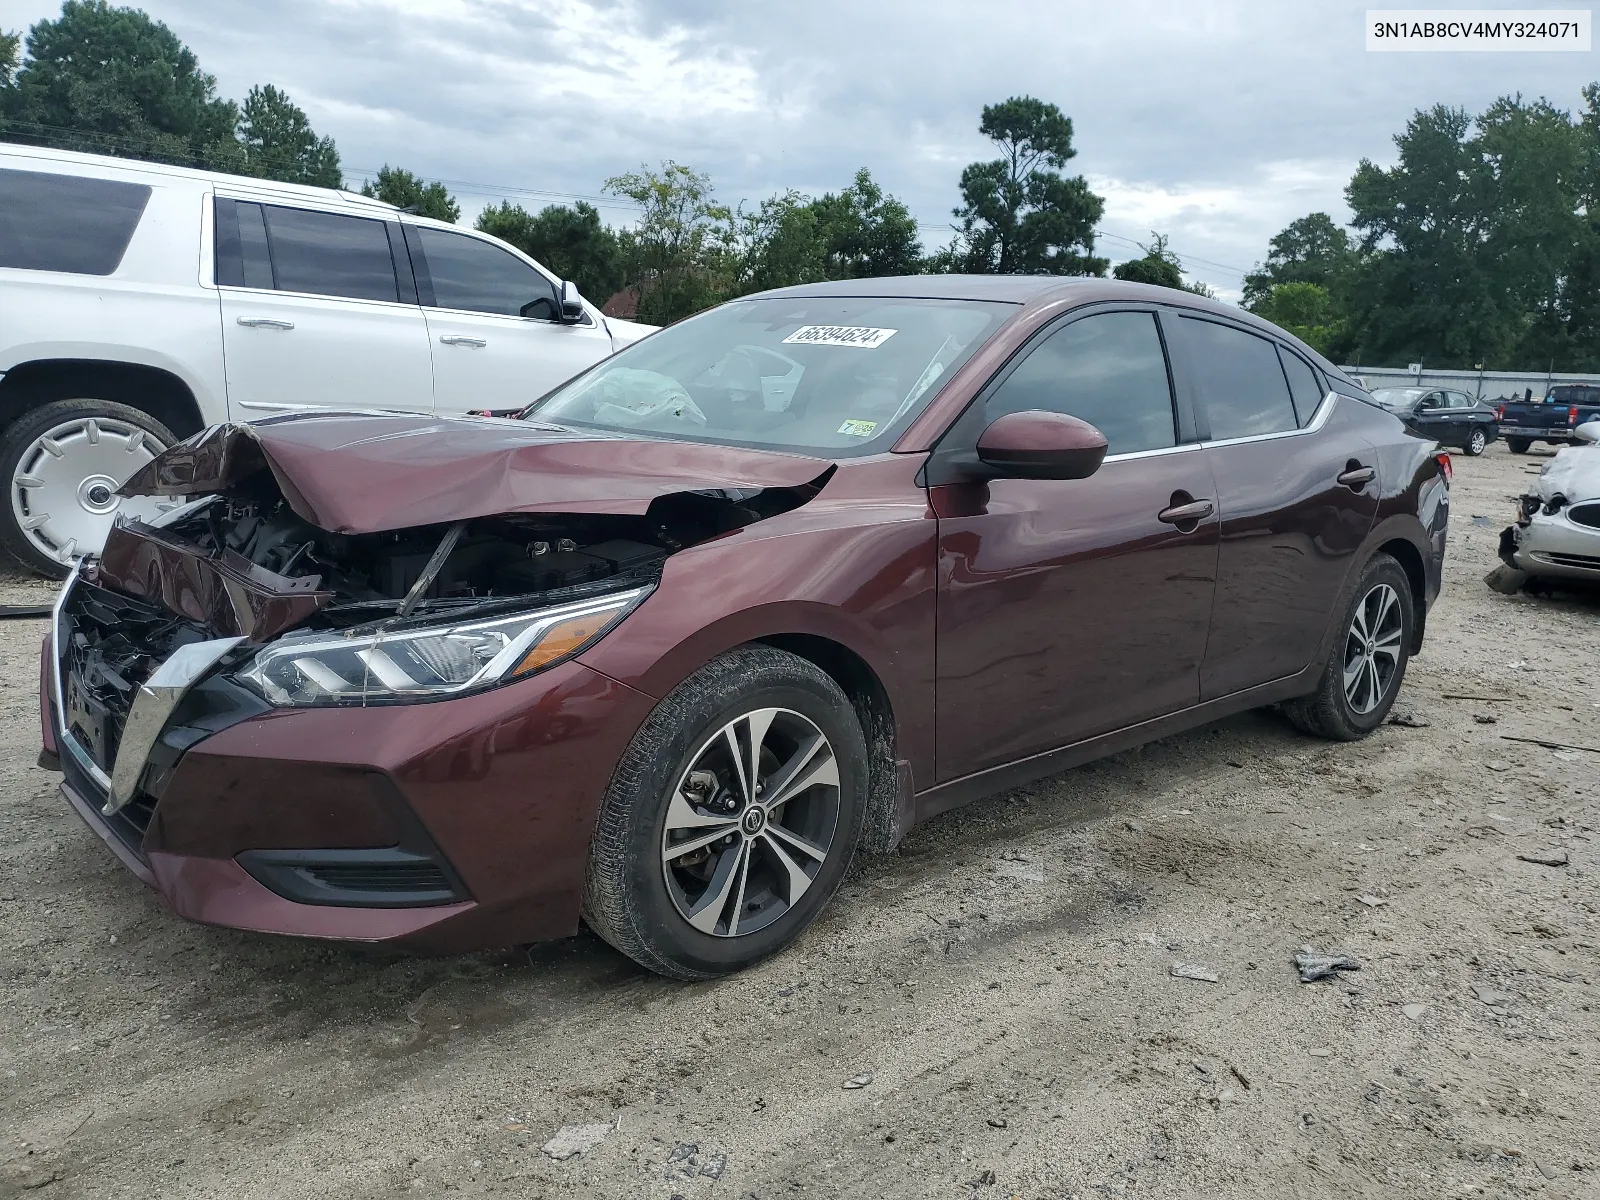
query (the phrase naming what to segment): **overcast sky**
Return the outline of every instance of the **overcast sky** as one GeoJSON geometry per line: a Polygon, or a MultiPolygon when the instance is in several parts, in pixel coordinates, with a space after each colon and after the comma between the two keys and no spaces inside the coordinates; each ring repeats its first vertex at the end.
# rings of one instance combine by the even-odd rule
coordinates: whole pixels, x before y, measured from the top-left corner
{"type": "MultiPolygon", "coordinates": [[[[529,205],[574,195],[599,200],[605,177],[668,157],[710,173],[724,201],[754,200],[789,187],[813,194],[843,186],[861,165],[913,209],[930,249],[947,241],[961,166],[988,154],[976,126],[982,105],[1025,92],[1057,103],[1075,122],[1078,170],[1108,199],[1098,251],[1120,261],[1153,229],[1166,233],[1192,273],[1235,299],[1242,274],[1265,255],[1267,239],[1293,218],[1321,208],[1344,220],[1342,189],[1360,158],[1392,162],[1392,137],[1415,109],[1440,102],[1476,110],[1510,91],[1576,108],[1582,84],[1600,77],[1594,53],[1376,54],[1364,51],[1362,7],[1328,3],[971,2],[967,0],[375,0],[154,0],[142,6],[192,46],[225,95],[240,98],[253,83],[277,83],[307,110],[317,131],[334,136],[352,181],[388,161],[449,182],[468,215],[504,196],[529,205]]],[[[20,29],[60,8],[44,0],[0,0],[0,29],[20,29]]],[[[613,223],[629,219],[625,205],[602,209],[613,223]]]]}

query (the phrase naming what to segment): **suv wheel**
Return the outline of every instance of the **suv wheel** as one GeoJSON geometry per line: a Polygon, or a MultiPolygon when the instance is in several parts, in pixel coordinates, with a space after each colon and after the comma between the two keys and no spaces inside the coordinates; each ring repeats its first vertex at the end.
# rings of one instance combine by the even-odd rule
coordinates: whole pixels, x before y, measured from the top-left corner
{"type": "Polygon", "coordinates": [[[851,861],[862,825],[867,778],[866,746],[853,706],[831,677],[806,660],[768,647],[751,646],[716,659],[685,681],[657,706],[618,764],[602,807],[588,862],[584,915],[592,928],[620,951],[658,973],[684,980],[704,979],[738,970],[783,948],[812,922],[834,893],[851,861]]]}
{"type": "Polygon", "coordinates": [[[1476,428],[1471,432],[1464,451],[1470,456],[1478,456],[1483,453],[1487,444],[1487,436],[1483,428],[1476,428]]]}
{"type": "Polygon", "coordinates": [[[1509,451],[1514,454],[1526,454],[1531,444],[1529,439],[1512,437],[1506,438],[1506,444],[1509,451]]]}
{"type": "Polygon", "coordinates": [[[100,548],[117,512],[156,511],[150,500],[127,505],[115,494],[127,477],[177,440],[167,427],[144,412],[127,405],[99,399],[68,399],[47,404],[16,419],[0,441],[0,475],[7,483],[8,503],[0,507],[0,544],[26,567],[50,577],[64,577],[77,557],[100,548]]]}
{"type": "Polygon", "coordinates": [[[1292,723],[1306,732],[1332,740],[1351,741],[1366,737],[1385,720],[1403,681],[1411,644],[1415,610],[1409,579],[1394,557],[1381,553],[1370,559],[1355,589],[1354,598],[1343,619],[1342,635],[1335,639],[1316,692],[1283,705],[1292,723]]]}

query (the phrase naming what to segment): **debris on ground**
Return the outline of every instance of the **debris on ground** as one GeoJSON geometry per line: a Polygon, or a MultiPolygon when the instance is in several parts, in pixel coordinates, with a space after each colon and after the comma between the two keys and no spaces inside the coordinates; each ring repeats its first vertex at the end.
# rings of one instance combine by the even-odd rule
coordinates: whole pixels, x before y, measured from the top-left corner
{"type": "Polygon", "coordinates": [[[1474,984],[1470,987],[1479,1001],[1490,1007],[1502,1007],[1512,1002],[1515,998],[1488,985],[1474,984]]]}
{"type": "Polygon", "coordinates": [[[1512,735],[1498,735],[1503,740],[1536,745],[1553,750],[1569,750],[1600,754],[1600,747],[1596,747],[1558,742],[1545,739],[1512,735]]]}
{"type": "Polygon", "coordinates": [[[709,1156],[700,1168],[699,1175],[715,1180],[720,1178],[726,1169],[726,1156],[718,1154],[709,1156]]]}
{"type": "Polygon", "coordinates": [[[1431,726],[1431,721],[1423,714],[1415,710],[1394,707],[1387,719],[1387,724],[1408,728],[1427,728],[1431,726]]]}
{"type": "Polygon", "coordinates": [[[1407,1018],[1413,1021],[1419,1021],[1423,1015],[1427,1012],[1428,1008],[1427,1004],[1417,1003],[1413,1003],[1403,1006],[1402,1011],[1407,1018]]]}
{"type": "Polygon", "coordinates": [[[1359,903],[1365,906],[1372,908],[1380,907],[1385,905],[1389,902],[1383,898],[1368,894],[1363,894],[1357,898],[1359,903]]]}
{"type": "Polygon", "coordinates": [[[1510,770],[1510,764],[1502,760],[1490,760],[1485,765],[1487,769],[1497,772],[1504,772],[1510,770]]]}
{"type": "Polygon", "coordinates": [[[1308,1054],[1313,1057],[1322,1058],[1327,1058],[1332,1056],[1331,1049],[1323,1047],[1316,1047],[1308,1049],[1308,1054]]]}
{"type": "Polygon", "coordinates": [[[604,1141],[614,1127],[609,1122],[562,1127],[542,1148],[543,1153],[555,1160],[562,1161],[589,1151],[604,1141]]]}
{"type": "Polygon", "coordinates": [[[872,1083],[875,1077],[873,1072],[869,1070],[860,1073],[844,1081],[841,1086],[845,1090],[854,1090],[866,1087],[872,1083]]]}
{"type": "Polygon", "coordinates": [[[1360,963],[1351,956],[1330,952],[1324,952],[1307,943],[1294,957],[1293,961],[1299,972],[1301,982],[1310,983],[1332,975],[1337,971],[1351,971],[1360,969],[1360,963]]]}
{"type": "Polygon", "coordinates": [[[1554,867],[1564,867],[1570,865],[1570,856],[1566,850],[1558,851],[1535,851],[1527,853],[1520,853],[1516,855],[1519,860],[1533,864],[1554,867]]]}
{"type": "Polygon", "coordinates": [[[1169,973],[1174,977],[1215,983],[1220,981],[1217,973],[1199,964],[1178,962],[1173,964],[1169,973]]]}
{"type": "Polygon", "coordinates": [[[668,1157],[668,1162],[679,1162],[691,1159],[697,1155],[699,1148],[698,1143],[677,1143],[668,1157]]]}
{"type": "Polygon", "coordinates": [[[1501,563],[1483,577],[1483,582],[1493,591],[1507,595],[1519,594],[1530,578],[1529,574],[1501,563]]]}
{"type": "Polygon", "coordinates": [[[1473,719],[1475,723],[1482,724],[1493,724],[1497,723],[1497,718],[1489,714],[1474,714],[1473,719]]]}
{"type": "Polygon", "coordinates": [[[1024,882],[1043,882],[1045,878],[1044,872],[1041,867],[1022,861],[1004,861],[996,867],[996,873],[1001,876],[1024,882]]]}

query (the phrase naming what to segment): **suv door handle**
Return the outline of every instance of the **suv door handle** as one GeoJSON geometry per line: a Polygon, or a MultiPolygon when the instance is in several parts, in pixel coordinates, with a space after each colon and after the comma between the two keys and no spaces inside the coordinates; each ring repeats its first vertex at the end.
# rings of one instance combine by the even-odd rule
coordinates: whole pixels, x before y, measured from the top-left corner
{"type": "Polygon", "coordinates": [[[1346,470],[1337,477],[1337,482],[1358,492],[1375,477],[1375,471],[1372,467],[1359,466],[1354,468],[1346,470]]]}
{"type": "Polygon", "coordinates": [[[1213,502],[1209,500],[1197,500],[1191,502],[1166,508],[1157,514],[1159,521],[1176,525],[1199,521],[1212,515],[1215,510],[1213,502]]]}
{"type": "Polygon", "coordinates": [[[487,345],[486,339],[464,335],[441,335],[440,339],[441,343],[448,345],[465,346],[475,348],[481,348],[487,345]]]}
{"type": "Polygon", "coordinates": [[[238,325],[250,328],[269,328],[287,331],[294,329],[294,324],[289,321],[273,318],[240,316],[236,319],[238,325]]]}

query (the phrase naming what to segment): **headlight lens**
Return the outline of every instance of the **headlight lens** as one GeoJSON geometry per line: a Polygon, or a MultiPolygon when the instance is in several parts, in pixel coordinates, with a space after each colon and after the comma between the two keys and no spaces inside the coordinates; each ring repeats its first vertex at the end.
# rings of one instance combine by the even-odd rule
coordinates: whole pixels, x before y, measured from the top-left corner
{"type": "Polygon", "coordinates": [[[637,605],[652,589],[642,588],[506,617],[353,635],[321,631],[287,636],[262,648],[237,677],[276,707],[347,705],[442,698],[527,675],[573,656],[598,639],[637,605]]]}

